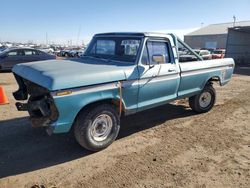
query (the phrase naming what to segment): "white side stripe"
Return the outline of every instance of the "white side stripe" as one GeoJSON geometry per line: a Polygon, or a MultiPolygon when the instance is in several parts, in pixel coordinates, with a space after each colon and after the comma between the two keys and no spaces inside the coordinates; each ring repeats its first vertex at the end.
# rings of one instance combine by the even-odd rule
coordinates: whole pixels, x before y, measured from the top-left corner
{"type": "Polygon", "coordinates": [[[183,71],[181,72],[181,76],[185,77],[188,76],[196,75],[200,74],[207,73],[215,71],[219,71],[232,69],[234,67],[224,66],[223,67],[219,67],[204,69],[197,70],[183,71]]]}
{"type": "Polygon", "coordinates": [[[106,90],[110,90],[113,89],[118,88],[117,83],[119,82],[115,82],[115,83],[104,84],[100,85],[88,86],[79,88],[69,89],[61,90],[53,92],[51,92],[51,95],[54,97],[63,97],[63,95],[61,96],[57,96],[57,92],[58,93],[65,91],[71,91],[72,93],[68,95],[74,95],[86,93],[102,91],[106,90]]]}

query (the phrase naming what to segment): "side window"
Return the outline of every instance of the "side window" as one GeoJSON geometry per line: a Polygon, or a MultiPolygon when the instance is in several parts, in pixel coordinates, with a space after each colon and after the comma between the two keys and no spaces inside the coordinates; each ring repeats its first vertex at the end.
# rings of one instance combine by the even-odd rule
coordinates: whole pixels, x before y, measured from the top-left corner
{"type": "Polygon", "coordinates": [[[24,52],[25,56],[28,56],[33,55],[33,51],[31,50],[25,50],[24,52]]]}
{"type": "Polygon", "coordinates": [[[10,51],[12,52],[8,52],[7,56],[17,56],[18,55],[17,51],[10,51]]]}
{"type": "Polygon", "coordinates": [[[35,55],[39,55],[37,51],[33,50],[24,50],[25,57],[26,56],[35,55]]]}
{"type": "Polygon", "coordinates": [[[32,55],[39,55],[38,52],[39,51],[34,50],[30,50],[32,51],[32,55]]]}
{"type": "Polygon", "coordinates": [[[167,42],[155,41],[148,41],[147,44],[149,59],[151,64],[155,64],[158,62],[154,62],[152,57],[154,56],[152,55],[164,55],[166,60],[165,59],[166,63],[168,63],[172,60],[170,60],[169,49],[169,44],[167,42]]]}
{"type": "Polygon", "coordinates": [[[35,54],[38,55],[45,55],[45,53],[41,51],[35,51],[35,54]]]}
{"type": "Polygon", "coordinates": [[[20,50],[17,50],[17,54],[18,56],[22,56],[25,55],[23,50],[22,49],[18,49],[20,50]]]}

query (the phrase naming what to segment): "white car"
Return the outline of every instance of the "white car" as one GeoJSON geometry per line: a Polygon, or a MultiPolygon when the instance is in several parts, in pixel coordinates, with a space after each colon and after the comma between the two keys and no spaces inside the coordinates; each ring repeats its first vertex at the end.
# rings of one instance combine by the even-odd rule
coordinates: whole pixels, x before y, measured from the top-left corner
{"type": "Polygon", "coordinates": [[[41,51],[52,54],[53,52],[54,54],[54,49],[52,48],[43,48],[45,49],[40,49],[41,51]]]}
{"type": "Polygon", "coordinates": [[[210,51],[206,50],[202,50],[196,49],[194,51],[205,60],[211,60],[212,58],[212,53],[211,55],[210,51]]]}

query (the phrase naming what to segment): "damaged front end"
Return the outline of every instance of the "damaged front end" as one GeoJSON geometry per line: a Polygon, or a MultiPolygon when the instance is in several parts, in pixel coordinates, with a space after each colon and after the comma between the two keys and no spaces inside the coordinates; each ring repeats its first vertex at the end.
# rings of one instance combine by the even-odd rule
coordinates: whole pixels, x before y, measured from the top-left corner
{"type": "Polygon", "coordinates": [[[47,89],[21,77],[14,73],[15,78],[19,86],[19,88],[15,93],[14,91],[13,95],[16,100],[27,100],[27,102],[25,103],[17,102],[16,105],[18,111],[28,111],[28,112],[30,116],[31,123],[33,127],[44,127],[49,125],[58,119],[58,111],[55,105],[52,97],[47,89]]]}

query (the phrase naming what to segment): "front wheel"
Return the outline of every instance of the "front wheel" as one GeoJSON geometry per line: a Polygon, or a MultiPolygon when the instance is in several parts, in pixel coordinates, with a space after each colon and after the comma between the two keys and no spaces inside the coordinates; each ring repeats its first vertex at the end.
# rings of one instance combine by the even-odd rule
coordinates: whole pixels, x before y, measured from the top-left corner
{"type": "Polygon", "coordinates": [[[202,113],[210,111],[213,107],[215,103],[216,99],[216,94],[215,90],[212,85],[207,85],[202,91],[202,92],[196,95],[189,98],[189,104],[192,110],[196,111],[194,112],[202,113]]]}
{"type": "Polygon", "coordinates": [[[83,147],[91,151],[98,151],[103,149],[109,146],[116,138],[119,132],[120,128],[120,119],[116,110],[112,105],[106,104],[101,104],[96,106],[89,109],[87,109],[81,112],[80,113],[77,118],[74,125],[74,131],[75,137],[78,143],[83,147]]]}

